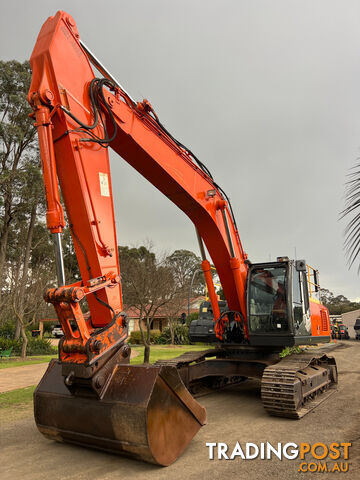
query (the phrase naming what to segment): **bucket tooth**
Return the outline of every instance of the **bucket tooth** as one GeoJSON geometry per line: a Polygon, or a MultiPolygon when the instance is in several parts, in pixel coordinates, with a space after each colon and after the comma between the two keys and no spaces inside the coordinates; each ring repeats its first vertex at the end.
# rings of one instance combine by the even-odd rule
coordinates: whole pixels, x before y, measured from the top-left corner
{"type": "Polygon", "coordinates": [[[63,441],[129,456],[149,462],[165,466],[174,462],[182,453],[201,427],[206,423],[206,411],[191,395],[184,385],[175,367],[147,365],[132,366],[128,365],[115,365],[105,391],[101,396],[78,393],[73,394],[64,383],[64,378],[61,373],[61,363],[53,359],[34,394],[35,419],[39,431],[47,437],[57,441],[63,441]]]}

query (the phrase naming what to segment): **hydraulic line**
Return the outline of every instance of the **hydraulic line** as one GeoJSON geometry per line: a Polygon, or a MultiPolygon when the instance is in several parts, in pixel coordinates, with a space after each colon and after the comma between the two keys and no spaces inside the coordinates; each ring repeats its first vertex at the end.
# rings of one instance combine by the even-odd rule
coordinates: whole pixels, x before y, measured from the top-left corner
{"type": "Polygon", "coordinates": [[[83,142],[92,142],[97,143],[106,148],[116,137],[117,133],[117,125],[110,107],[104,96],[103,87],[105,86],[110,89],[114,90],[116,86],[115,83],[108,79],[104,78],[102,79],[94,78],[89,85],[89,93],[94,119],[93,123],[90,126],[84,123],[63,106],[59,107],[79,125],[81,129],[73,129],[75,130],[65,132],[65,134],[77,131],[83,131],[90,136],[79,140],[83,142]],[[110,138],[108,135],[105,119],[103,119],[102,106],[107,110],[113,127],[113,132],[110,138]],[[102,139],[92,131],[99,125],[99,118],[105,135],[102,139]]]}

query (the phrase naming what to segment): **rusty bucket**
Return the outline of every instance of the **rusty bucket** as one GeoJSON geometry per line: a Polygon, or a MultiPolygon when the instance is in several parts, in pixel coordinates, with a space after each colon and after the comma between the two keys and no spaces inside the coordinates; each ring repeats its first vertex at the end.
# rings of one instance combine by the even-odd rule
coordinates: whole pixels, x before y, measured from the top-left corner
{"type": "Polygon", "coordinates": [[[90,390],[80,389],[74,393],[65,385],[60,362],[52,360],[34,395],[35,421],[40,432],[52,440],[71,443],[125,455],[148,462],[164,466],[170,465],[178,458],[198,431],[206,422],[206,411],[191,395],[182,382],[176,368],[167,366],[141,365],[135,366],[117,364],[114,368],[100,397],[90,390]]]}

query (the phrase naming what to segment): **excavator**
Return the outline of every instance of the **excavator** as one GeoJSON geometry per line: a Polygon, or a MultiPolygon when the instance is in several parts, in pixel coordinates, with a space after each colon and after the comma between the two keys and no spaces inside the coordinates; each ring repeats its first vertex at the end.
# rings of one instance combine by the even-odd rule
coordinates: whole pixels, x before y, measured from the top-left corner
{"type": "Polygon", "coordinates": [[[336,388],[337,370],[334,358],[321,353],[293,355],[280,359],[280,351],[287,346],[317,344],[330,341],[329,313],[316,297],[319,292],[318,271],[302,261],[279,256],[276,261],[251,264],[243,248],[229,198],[203,163],[165,128],[148,100],[136,102],[92,52],[81,39],[74,19],[67,12],[59,11],[43,24],[31,56],[32,79],[28,97],[37,131],[47,206],[46,221],[54,240],[57,275],[57,286],[46,290],[44,300],[53,306],[64,334],[59,343],[57,360],[52,360],[34,393],[34,414],[38,430],[50,439],[121,454],[162,466],[170,465],[179,457],[206,421],[206,409],[194,398],[198,393],[240,383],[250,377],[261,379],[261,397],[265,409],[270,415],[299,419],[328,397],[336,388]],[[123,305],[109,161],[110,147],[185,213],[194,224],[202,258],[202,267],[210,299],[203,316],[190,327],[190,335],[194,340],[209,341],[214,347],[200,352],[189,352],[174,359],[151,364],[129,365],[131,348],[127,345],[128,321],[123,305]],[[66,285],[61,240],[65,221],[64,204],[82,280],[66,285]],[[207,254],[215,267],[225,296],[225,301],[218,300],[207,254]],[[80,305],[86,298],[88,312],[80,305]]]}

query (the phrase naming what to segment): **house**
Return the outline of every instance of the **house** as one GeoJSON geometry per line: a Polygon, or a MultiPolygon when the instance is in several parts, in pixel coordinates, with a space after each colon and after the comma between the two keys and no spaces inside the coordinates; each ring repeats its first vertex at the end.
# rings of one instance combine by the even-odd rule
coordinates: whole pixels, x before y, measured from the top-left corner
{"type": "MultiPolygon", "coordinates": [[[[135,307],[128,307],[124,306],[124,310],[126,313],[128,318],[129,332],[130,333],[133,331],[139,331],[139,319],[140,311],[135,307]]],[[[166,325],[168,320],[165,315],[159,309],[157,313],[154,317],[150,327],[151,330],[158,330],[162,331],[166,325]]],[[[145,331],[146,328],[146,320],[142,319],[142,326],[145,331]]]]}
{"type": "MultiPolygon", "coordinates": [[[[129,323],[129,333],[139,330],[139,317],[140,311],[135,307],[127,307],[124,304],[124,310],[127,314],[129,323]]],[[[200,304],[205,300],[205,296],[198,296],[190,299],[190,305],[187,300],[184,300],[184,305],[179,314],[179,320],[182,312],[187,316],[188,312],[191,313],[199,312],[200,304]]],[[[168,323],[167,312],[163,310],[159,309],[152,322],[151,326],[151,330],[158,330],[162,331],[166,327],[168,323]]],[[[45,322],[59,323],[59,319],[55,318],[49,319],[41,319],[39,322],[40,337],[42,338],[43,335],[44,325],[45,322]]],[[[142,319],[142,324],[145,331],[146,328],[146,321],[142,319]]],[[[87,318],[89,314],[85,312],[84,316],[87,318]]]]}
{"type": "MultiPolygon", "coordinates": [[[[129,333],[139,330],[139,320],[140,312],[138,308],[134,307],[128,307],[124,306],[124,311],[127,313],[129,325],[129,333]]],[[[158,330],[162,331],[168,324],[168,319],[166,309],[159,308],[150,326],[151,330],[158,330]]],[[[190,314],[199,311],[200,305],[205,299],[204,295],[199,297],[191,298],[190,301],[190,305],[188,305],[188,301],[184,301],[184,306],[181,310],[179,316],[179,320],[182,313],[183,313],[187,316],[189,311],[190,314]]],[[[146,322],[143,318],[142,324],[144,331],[146,328],[146,322]]]]}

